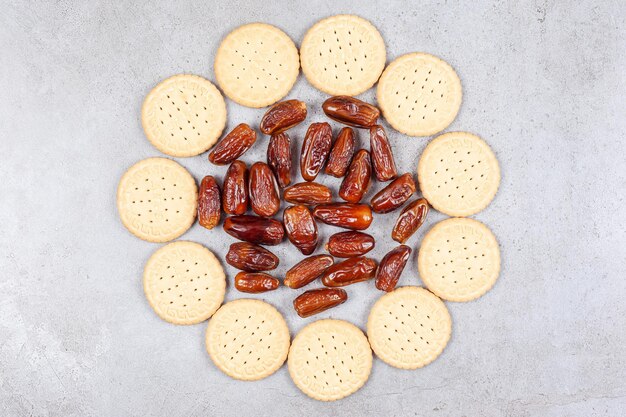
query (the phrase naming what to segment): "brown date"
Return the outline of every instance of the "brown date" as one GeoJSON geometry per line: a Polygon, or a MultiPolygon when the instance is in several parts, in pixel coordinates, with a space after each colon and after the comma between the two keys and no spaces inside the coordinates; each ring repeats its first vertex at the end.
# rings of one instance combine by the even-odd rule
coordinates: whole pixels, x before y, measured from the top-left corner
{"type": "Polygon", "coordinates": [[[410,173],[406,173],[397,178],[380,191],[371,199],[370,204],[373,211],[377,213],[387,213],[397,209],[405,203],[416,191],[416,185],[410,173]]]}
{"type": "Polygon", "coordinates": [[[373,169],[377,180],[383,182],[393,179],[397,176],[397,171],[391,147],[386,134],[382,126],[377,125],[370,128],[370,147],[373,169]]]}
{"type": "Polygon", "coordinates": [[[264,134],[271,135],[279,133],[289,129],[302,122],[307,117],[307,110],[306,103],[301,101],[292,99],[276,103],[271,107],[267,111],[263,117],[260,124],[260,129],[264,134]]]}
{"type": "Polygon", "coordinates": [[[324,113],[330,118],[341,123],[361,128],[368,128],[376,124],[377,120],[380,116],[380,112],[378,108],[370,104],[349,96],[334,96],[326,100],[322,106],[324,113]]]}
{"type": "Polygon", "coordinates": [[[314,123],[310,125],[304,137],[300,158],[300,168],[302,177],[307,181],[313,181],[321,170],[329,154],[332,142],[332,129],[328,123],[325,122],[321,123],[314,123]]]}
{"type": "Polygon", "coordinates": [[[250,169],[249,178],[249,194],[252,210],[258,215],[266,217],[270,217],[277,213],[280,207],[280,201],[278,187],[273,173],[268,165],[262,162],[255,162],[250,169]]]}
{"type": "Polygon", "coordinates": [[[279,280],[265,273],[243,272],[239,272],[235,277],[234,282],[235,288],[241,292],[250,293],[261,293],[277,289],[280,284],[279,280]]]}
{"type": "Polygon", "coordinates": [[[263,245],[277,245],[284,239],[284,229],[282,224],[279,220],[265,218],[249,215],[240,215],[226,218],[223,225],[223,229],[230,235],[240,240],[263,245]]]}
{"type": "Polygon", "coordinates": [[[376,261],[370,258],[362,257],[355,257],[347,259],[328,268],[322,278],[322,282],[325,286],[332,287],[337,287],[344,286],[363,281],[373,278],[375,274],[377,266],[376,261]]]}
{"type": "Polygon", "coordinates": [[[291,170],[292,166],[291,147],[291,141],[289,137],[286,133],[279,133],[271,136],[267,150],[267,162],[274,173],[280,187],[283,188],[287,186],[291,183],[291,170]]]}
{"type": "Polygon", "coordinates": [[[229,167],[226,173],[223,184],[222,199],[223,209],[225,213],[233,215],[240,215],[246,212],[248,205],[248,172],[246,163],[235,159],[229,167]]]}
{"type": "Polygon", "coordinates": [[[346,258],[363,255],[373,249],[375,245],[375,240],[371,235],[356,231],[347,231],[334,234],[335,235],[330,236],[328,243],[326,245],[326,250],[335,257],[346,258]]]}
{"type": "Polygon", "coordinates": [[[357,203],[361,200],[363,196],[368,190],[370,186],[372,169],[369,151],[362,149],[355,154],[348,171],[341,184],[339,192],[339,196],[343,199],[351,203],[357,203]]]}
{"type": "Polygon", "coordinates": [[[408,239],[415,233],[424,222],[429,210],[428,202],[422,197],[406,206],[401,212],[392,230],[392,239],[400,243],[404,243],[408,239]]]}
{"type": "Polygon", "coordinates": [[[380,263],[376,273],[375,284],[377,289],[388,292],[393,291],[397,283],[411,253],[411,249],[405,245],[400,245],[389,252],[384,256],[380,263]]]}
{"type": "Polygon", "coordinates": [[[208,229],[214,228],[219,222],[221,215],[221,202],[219,186],[213,176],[205,176],[201,182],[199,191],[197,212],[199,223],[202,226],[208,229]]]}
{"type": "Polygon", "coordinates": [[[346,173],[353,157],[355,146],[355,138],[353,129],[345,126],[340,132],[331,150],[325,170],[327,174],[340,178],[344,176],[346,173]]]}
{"type": "Polygon", "coordinates": [[[318,289],[309,290],[296,297],[293,302],[294,308],[299,316],[303,318],[308,317],[344,303],[347,299],[347,295],[346,291],[340,288],[320,288],[318,289]]]}
{"type": "Polygon", "coordinates": [[[348,229],[357,230],[364,230],[368,228],[372,221],[372,213],[370,207],[365,204],[334,203],[322,204],[315,207],[313,213],[316,218],[327,224],[348,229]]]}
{"type": "Polygon", "coordinates": [[[327,187],[321,184],[314,182],[301,182],[293,185],[285,189],[283,194],[285,201],[295,204],[302,204],[311,205],[329,203],[331,202],[332,198],[331,190],[327,187]]]}
{"type": "Polygon", "coordinates": [[[268,250],[260,246],[246,242],[232,243],[226,256],[226,262],[232,266],[238,269],[249,272],[265,271],[275,269],[279,263],[278,257],[268,250]]]}
{"type": "Polygon", "coordinates": [[[295,289],[303,287],[322,275],[334,262],[333,256],[327,255],[316,255],[304,259],[288,270],[285,276],[284,283],[287,287],[295,289]]]}
{"type": "Polygon", "coordinates": [[[241,123],[216,144],[212,151],[210,152],[208,157],[210,162],[216,165],[225,165],[233,161],[238,158],[250,148],[256,142],[256,132],[245,123],[241,123]]]}
{"type": "Polygon", "coordinates": [[[309,255],[316,249],[318,238],[318,232],[316,223],[309,209],[303,205],[297,205],[285,208],[283,215],[283,222],[288,238],[297,249],[305,255],[309,255]]]}

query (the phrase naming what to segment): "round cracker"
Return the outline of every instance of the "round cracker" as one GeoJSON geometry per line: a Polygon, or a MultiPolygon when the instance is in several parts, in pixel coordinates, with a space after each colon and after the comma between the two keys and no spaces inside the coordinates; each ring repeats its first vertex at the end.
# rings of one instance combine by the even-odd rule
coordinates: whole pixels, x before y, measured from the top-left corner
{"type": "Polygon", "coordinates": [[[380,76],[386,61],[386,51],[384,41],[377,29],[368,21],[360,17],[352,15],[337,15],[322,20],[318,22],[308,30],[301,44],[300,53],[301,63],[304,75],[313,86],[322,91],[331,95],[344,95],[355,96],[371,88],[380,76]]]}
{"type": "Polygon", "coordinates": [[[374,305],[369,315],[367,327],[368,338],[373,350],[380,359],[392,366],[404,369],[414,369],[422,367],[432,362],[442,353],[451,336],[451,317],[444,303],[436,296],[427,290],[420,287],[409,286],[399,288],[390,293],[383,295],[374,305]]]}
{"type": "Polygon", "coordinates": [[[235,379],[244,380],[258,380],[273,374],[286,360],[290,344],[290,336],[288,327],[281,313],[268,303],[259,300],[247,299],[239,299],[223,305],[213,316],[209,322],[206,334],[206,345],[208,353],[215,364],[221,371],[235,379]]]}
{"type": "Polygon", "coordinates": [[[411,136],[429,136],[444,130],[455,118],[459,110],[462,99],[462,89],[459,77],[450,65],[437,57],[424,53],[410,53],[402,56],[393,61],[385,70],[380,78],[377,90],[377,100],[385,118],[396,130],[411,136]]]}
{"type": "Polygon", "coordinates": [[[151,306],[160,318],[171,323],[184,325],[197,324],[211,317],[223,302],[226,284],[224,271],[220,263],[213,253],[203,246],[194,242],[184,241],[178,241],[166,245],[156,251],[149,259],[144,269],[143,282],[145,294],[151,306]]]}
{"type": "Polygon", "coordinates": [[[164,242],[172,240],[180,236],[191,227],[195,219],[197,206],[197,187],[194,179],[185,168],[174,161],[164,158],[148,158],[133,165],[123,176],[120,181],[117,192],[117,205],[121,220],[125,227],[136,236],[144,240],[152,242],[164,242]]]}
{"type": "Polygon", "coordinates": [[[312,323],[303,328],[294,339],[289,352],[288,367],[291,378],[299,389],[312,398],[323,401],[332,401],[340,399],[352,394],[362,387],[369,377],[372,365],[372,353],[367,339],[361,330],[352,324],[343,320],[323,319],[312,323]]]}
{"type": "Polygon", "coordinates": [[[289,36],[279,29],[271,25],[260,23],[254,23],[241,26],[227,35],[222,42],[217,52],[214,65],[217,82],[228,97],[242,105],[256,108],[271,105],[286,96],[293,86],[299,73],[299,58],[297,49],[289,36]]]}
{"type": "Polygon", "coordinates": [[[451,218],[438,223],[426,234],[419,250],[418,259],[418,270],[422,280],[428,289],[443,299],[460,302],[473,300],[483,295],[495,284],[500,272],[500,250],[496,239],[492,232],[482,223],[472,219],[464,218],[451,218]]]}
{"type": "Polygon", "coordinates": [[[473,215],[487,207],[494,197],[498,189],[500,181],[500,171],[498,162],[490,147],[476,135],[465,132],[451,132],[439,136],[429,143],[422,155],[418,164],[418,179],[423,195],[435,209],[448,215],[461,217],[473,215]]]}
{"type": "Polygon", "coordinates": [[[220,92],[210,81],[198,76],[187,74],[179,74],[166,79],[160,83],[146,96],[142,108],[142,125],[145,133],[150,142],[158,149],[165,154],[177,157],[188,157],[203,153],[216,143],[226,125],[226,108],[224,100],[220,92]]]}

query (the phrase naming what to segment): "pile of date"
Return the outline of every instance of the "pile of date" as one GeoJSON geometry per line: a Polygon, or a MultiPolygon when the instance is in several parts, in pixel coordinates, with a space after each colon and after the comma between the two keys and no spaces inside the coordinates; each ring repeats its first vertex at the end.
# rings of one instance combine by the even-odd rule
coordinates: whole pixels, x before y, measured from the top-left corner
{"type": "Polygon", "coordinates": [[[267,163],[257,161],[248,169],[245,163],[237,159],[256,142],[256,132],[246,124],[240,124],[218,142],[209,155],[209,161],[217,165],[229,165],[221,190],[214,177],[206,175],[201,182],[198,204],[198,221],[204,228],[211,229],[219,224],[222,209],[227,215],[222,228],[240,242],[231,244],[225,262],[242,271],[235,276],[234,287],[242,292],[257,293],[275,290],[281,282],[267,273],[278,266],[279,258],[261,245],[270,246],[280,244],[286,234],[290,242],[306,257],[286,272],[283,284],[296,290],[320,278],[324,287],[306,291],[293,300],[294,308],[300,317],[307,317],[341,304],[347,300],[347,292],[340,287],[375,278],[375,286],[381,291],[393,291],[412,251],[403,243],[422,225],[428,212],[428,202],[422,198],[414,200],[402,209],[392,230],[392,238],[400,244],[385,255],[380,262],[365,256],[375,245],[374,237],[364,232],[372,223],[372,213],[389,213],[402,207],[415,193],[416,185],[410,172],[398,176],[391,148],[383,127],[377,124],[380,113],[376,106],[348,96],[335,96],[323,102],[323,111],[331,119],[351,127],[343,127],[334,142],[331,127],[327,122],[311,124],[306,132],[300,154],[300,169],[303,182],[291,185],[292,169],[291,140],[286,131],[305,120],[307,113],[306,103],[296,100],[287,100],[273,105],[264,115],[260,124],[261,132],[270,136],[267,152],[267,163]],[[333,234],[326,245],[327,254],[310,256],[318,245],[317,221],[348,230],[333,234]],[[323,168],[326,174],[343,179],[338,194],[344,202],[333,202],[331,189],[314,181],[323,168]],[[352,127],[369,130],[370,150],[355,150],[355,134],[352,127]],[[390,183],[367,203],[361,202],[370,185],[373,174],[377,181],[390,183]],[[285,201],[293,205],[284,209],[282,222],[272,217],[280,210],[280,188],[285,201]],[[256,215],[245,215],[249,205],[256,215]],[[345,258],[339,263],[333,258],[345,258]]]}

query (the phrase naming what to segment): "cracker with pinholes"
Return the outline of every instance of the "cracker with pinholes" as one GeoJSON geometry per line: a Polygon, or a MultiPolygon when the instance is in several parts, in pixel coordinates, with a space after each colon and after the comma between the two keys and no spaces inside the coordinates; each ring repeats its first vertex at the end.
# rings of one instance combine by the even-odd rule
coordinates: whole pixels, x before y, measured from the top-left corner
{"type": "Polygon", "coordinates": [[[440,355],[449,341],[451,334],[451,317],[444,303],[436,296],[424,288],[410,286],[399,288],[381,297],[374,305],[369,315],[367,329],[369,341],[376,355],[382,360],[392,366],[404,369],[414,369],[422,367],[430,363],[440,355]]]}
{"type": "Polygon", "coordinates": [[[290,344],[290,336],[288,327],[281,313],[268,303],[259,300],[247,299],[239,299],[223,305],[213,316],[209,322],[206,333],[206,348],[215,365],[226,374],[233,378],[241,380],[258,380],[273,374],[286,360],[290,344]]]}
{"type": "Polygon", "coordinates": [[[303,328],[294,339],[289,353],[288,366],[290,375],[297,387],[310,397],[323,401],[332,401],[340,399],[352,394],[362,387],[368,379],[371,371],[372,363],[372,353],[367,339],[361,330],[352,324],[343,320],[323,319],[310,324],[303,328]]]}
{"type": "Polygon", "coordinates": [[[435,209],[446,214],[459,217],[470,216],[484,209],[493,199],[498,189],[500,182],[500,171],[498,162],[491,148],[481,139],[476,135],[466,132],[450,132],[437,137],[429,143],[422,155],[418,164],[418,181],[423,195],[435,209]]]}
{"type": "Polygon", "coordinates": [[[286,96],[293,86],[299,73],[299,57],[297,49],[289,36],[279,29],[271,25],[260,23],[254,23],[241,26],[227,35],[222,42],[217,52],[214,65],[217,82],[225,94],[234,101],[242,105],[256,108],[271,105],[286,96]]]}
{"type": "Polygon", "coordinates": [[[217,88],[209,81],[201,77],[188,74],[179,74],[166,79],[161,82],[146,96],[142,108],[142,123],[146,136],[153,145],[162,152],[169,155],[179,157],[187,157],[201,154],[214,145],[224,129],[226,121],[226,106],[221,94],[217,88]]]}
{"type": "Polygon", "coordinates": [[[483,224],[475,220],[466,218],[451,218],[438,223],[427,233],[422,242],[418,256],[418,268],[421,279],[429,290],[445,300],[462,302],[475,299],[483,295],[495,284],[500,272],[500,252],[497,240],[491,231],[483,224]]]}
{"type": "Polygon", "coordinates": [[[219,307],[224,299],[225,291],[225,276],[222,266],[214,254],[200,244],[186,241],[177,241],[162,247],[151,256],[144,269],[143,281],[144,291],[149,303],[159,317],[171,323],[185,325],[199,323],[209,318],[219,307]]]}
{"type": "Polygon", "coordinates": [[[377,100],[385,118],[393,128],[410,136],[429,136],[444,130],[455,118],[459,110],[462,99],[462,91],[460,79],[452,67],[441,59],[432,55],[424,53],[411,53],[398,58],[388,65],[380,78],[377,90],[377,100]]]}
{"type": "Polygon", "coordinates": [[[321,20],[308,30],[301,44],[300,55],[303,72],[310,83],[318,89],[331,95],[344,95],[355,96],[371,88],[378,79],[384,68],[386,57],[385,45],[382,37],[376,28],[368,21],[360,17],[352,15],[338,15],[321,20]]]}
{"type": "Polygon", "coordinates": [[[174,161],[164,158],[148,158],[135,164],[124,174],[119,183],[117,193],[117,207],[122,222],[127,229],[136,236],[144,240],[152,242],[164,242],[172,240],[180,236],[191,227],[195,219],[197,206],[197,187],[194,179],[185,168],[174,161]]]}

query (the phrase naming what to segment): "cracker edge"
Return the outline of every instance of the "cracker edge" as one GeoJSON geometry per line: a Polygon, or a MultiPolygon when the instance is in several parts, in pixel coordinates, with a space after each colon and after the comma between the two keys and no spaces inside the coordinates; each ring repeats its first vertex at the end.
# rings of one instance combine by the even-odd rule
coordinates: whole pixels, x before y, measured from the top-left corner
{"type": "Polygon", "coordinates": [[[477,220],[463,217],[452,218],[446,219],[434,225],[426,234],[423,239],[418,252],[418,271],[421,280],[427,288],[431,292],[443,300],[454,302],[466,302],[476,300],[491,290],[497,281],[498,281],[501,269],[501,258],[499,242],[491,230],[483,223],[477,220]],[[425,274],[426,262],[423,256],[421,256],[421,249],[427,241],[432,238],[431,232],[443,226],[445,222],[452,222],[457,223],[461,222],[466,223],[478,223],[488,231],[495,241],[497,249],[497,258],[498,266],[495,274],[495,278],[488,287],[486,287],[481,291],[477,292],[466,297],[447,297],[443,294],[433,288],[432,290],[428,283],[428,279],[423,278],[428,274],[425,274]]]}
{"type": "Polygon", "coordinates": [[[470,132],[464,131],[455,131],[442,134],[438,136],[427,145],[419,159],[417,172],[419,187],[424,197],[435,210],[453,217],[465,217],[477,214],[489,206],[497,194],[501,181],[501,174],[499,162],[492,148],[479,136],[470,132]],[[424,171],[425,169],[421,163],[422,159],[432,145],[449,138],[463,137],[468,135],[482,142],[486,146],[491,158],[494,160],[498,178],[497,184],[492,196],[478,209],[474,211],[460,210],[448,210],[443,208],[439,205],[432,202],[428,191],[425,192],[422,182],[423,176],[428,177],[428,174],[424,171]]]}
{"type": "Polygon", "coordinates": [[[300,62],[299,51],[294,42],[288,34],[278,27],[265,23],[259,22],[255,22],[239,26],[222,38],[214,59],[213,69],[216,77],[216,81],[226,96],[235,102],[241,105],[252,108],[261,108],[269,106],[280,101],[290,93],[297,80],[300,70],[300,62]],[[221,73],[218,69],[218,63],[221,57],[221,52],[224,47],[224,42],[227,37],[248,26],[256,26],[270,28],[279,32],[283,35],[291,42],[290,45],[293,49],[297,58],[297,68],[295,76],[284,95],[275,100],[257,101],[235,98],[228,93],[221,78],[221,73]]]}
{"type": "Polygon", "coordinates": [[[435,55],[423,52],[414,52],[401,55],[385,68],[379,79],[376,94],[376,100],[385,120],[396,130],[411,137],[423,137],[432,136],[448,128],[454,121],[458,115],[463,101],[463,91],[460,79],[455,69],[447,62],[435,55]],[[455,80],[459,90],[459,102],[458,109],[448,125],[441,129],[420,130],[414,131],[398,126],[387,117],[387,112],[385,109],[385,101],[380,99],[382,96],[382,92],[381,85],[385,82],[384,78],[387,71],[393,69],[397,66],[404,60],[415,56],[429,56],[451,68],[456,76],[455,80]]]}

